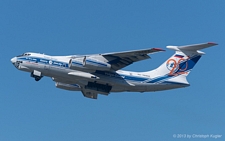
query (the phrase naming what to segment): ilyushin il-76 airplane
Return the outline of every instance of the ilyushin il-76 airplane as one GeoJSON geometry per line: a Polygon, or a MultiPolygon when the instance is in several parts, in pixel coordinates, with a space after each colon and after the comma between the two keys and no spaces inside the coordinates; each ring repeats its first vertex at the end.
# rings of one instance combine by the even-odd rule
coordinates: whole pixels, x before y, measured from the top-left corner
{"type": "Polygon", "coordinates": [[[167,46],[167,48],[175,51],[175,54],[173,55],[161,65],[157,68],[153,70],[144,72],[138,72],[119,70],[135,62],[150,58],[149,54],[165,51],[159,48],[154,48],[130,51],[109,53],[90,55],[81,55],[59,56],[51,56],[43,54],[29,52],[12,58],[11,61],[16,68],[23,71],[29,72],[31,77],[38,81],[44,76],[50,77],[54,81],[57,88],[74,91],[81,91],[85,97],[97,99],[98,94],[107,95],[111,92],[122,92],[126,91],[131,92],[146,92],[166,90],[186,87],[190,85],[186,79],[187,76],[204,53],[199,50],[217,45],[216,43],[209,43],[180,46],[167,46]]]}

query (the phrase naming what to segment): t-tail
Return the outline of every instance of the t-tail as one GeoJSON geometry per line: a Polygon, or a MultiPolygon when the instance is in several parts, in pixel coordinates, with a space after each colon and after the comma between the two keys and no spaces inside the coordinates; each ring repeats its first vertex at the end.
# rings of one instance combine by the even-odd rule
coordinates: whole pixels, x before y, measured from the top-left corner
{"type": "Polygon", "coordinates": [[[211,43],[196,44],[192,45],[180,46],[167,46],[168,50],[169,49],[175,50],[175,54],[173,55],[160,66],[156,69],[148,72],[144,72],[147,74],[154,77],[151,81],[153,83],[179,84],[180,85],[189,86],[189,84],[186,79],[186,78],[191,71],[204,53],[205,52],[199,51],[202,49],[217,45],[216,43],[213,43],[209,42],[211,43]]]}

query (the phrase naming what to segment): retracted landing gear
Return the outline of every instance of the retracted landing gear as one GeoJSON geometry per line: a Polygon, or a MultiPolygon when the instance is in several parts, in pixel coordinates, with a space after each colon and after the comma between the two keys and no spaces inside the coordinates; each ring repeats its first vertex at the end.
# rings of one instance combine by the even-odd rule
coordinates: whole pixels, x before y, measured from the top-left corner
{"type": "Polygon", "coordinates": [[[36,80],[34,81],[39,81],[43,76],[42,77],[41,72],[34,70],[33,73],[32,71],[30,76],[34,78],[36,80]]]}

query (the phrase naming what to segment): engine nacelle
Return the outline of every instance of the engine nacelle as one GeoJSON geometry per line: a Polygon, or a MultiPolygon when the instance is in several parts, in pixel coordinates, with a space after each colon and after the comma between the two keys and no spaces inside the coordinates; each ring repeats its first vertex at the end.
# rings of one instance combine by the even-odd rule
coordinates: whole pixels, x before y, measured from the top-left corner
{"type": "Polygon", "coordinates": [[[84,58],[77,58],[73,59],[70,59],[69,63],[69,67],[70,69],[79,70],[85,69],[83,66],[83,62],[84,58]]]}
{"type": "Polygon", "coordinates": [[[69,64],[69,68],[71,69],[78,70],[85,69],[98,70],[102,70],[109,71],[111,69],[111,65],[105,62],[98,60],[94,58],[88,57],[84,56],[86,57],[71,59],[70,58],[69,64]]]}
{"type": "Polygon", "coordinates": [[[83,66],[90,69],[99,70],[110,70],[111,69],[111,65],[105,62],[92,58],[86,57],[88,58],[84,57],[83,64],[83,66]]]}
{"type": "Polygon", "coordinates": [[[61,89],[73,91],[80,91],[81,89],[79,85],[75,84],[65,84],[67,83],[56,82],[55,85],[56,87],[61,89]]]}

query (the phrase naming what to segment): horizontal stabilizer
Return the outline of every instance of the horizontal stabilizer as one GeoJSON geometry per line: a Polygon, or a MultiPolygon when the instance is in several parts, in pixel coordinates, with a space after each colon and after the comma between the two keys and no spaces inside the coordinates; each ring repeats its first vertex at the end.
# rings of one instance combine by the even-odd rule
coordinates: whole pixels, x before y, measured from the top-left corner
{"type": "Polygon", "coordinates": [[[168,49],[170,49],[178,51],[183,51],[181,52],[185,51],[198,52],[200,54],[204,54],[204,52],[199,51],[199,50],[213,46],[217,45],[216,43],[208,42],[209,43],[195,44],[191,45],[179,46],[167,46],[168,49]]]}

